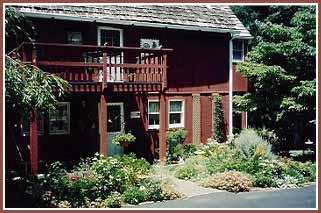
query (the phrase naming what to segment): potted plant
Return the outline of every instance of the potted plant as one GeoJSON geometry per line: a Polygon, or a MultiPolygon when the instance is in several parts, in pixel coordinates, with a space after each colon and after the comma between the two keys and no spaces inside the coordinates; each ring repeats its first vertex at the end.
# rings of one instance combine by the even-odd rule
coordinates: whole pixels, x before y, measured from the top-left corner
{"type": "Polygon", "coordinates": [[[135,142],[136,138],[135,136],[130,133],[121,133],[117,135],[112,139],[112,143],[118,145],[120,145],[124,147],[128,147],[128,145],[135,142]]]}

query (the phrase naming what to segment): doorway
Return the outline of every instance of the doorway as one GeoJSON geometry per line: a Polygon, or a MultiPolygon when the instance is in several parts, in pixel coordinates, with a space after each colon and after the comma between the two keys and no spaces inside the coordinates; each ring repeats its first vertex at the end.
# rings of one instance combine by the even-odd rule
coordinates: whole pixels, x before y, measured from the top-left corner
{"type": "Polygon", "coordinates": [[[107,143],[108,151],[107,155],[110,156],[116,155],[120,155],[124,153],[123,147],[112,143],[112,139],[117,135],[121,133],[124,133],[125,128],[124,115],[124,107],[123,103],[107,103],[107,143]]]}

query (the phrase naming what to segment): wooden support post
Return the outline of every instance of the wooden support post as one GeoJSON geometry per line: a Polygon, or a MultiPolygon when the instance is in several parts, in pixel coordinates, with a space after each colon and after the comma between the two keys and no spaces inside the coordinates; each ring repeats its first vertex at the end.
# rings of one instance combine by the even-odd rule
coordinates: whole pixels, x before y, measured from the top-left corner
{"type": "Polygon", "coordinates": [[[30,157],[31,171],[33,174],[37,174],[38,172],[38,146],[37,121],[37,112],[38,111],[34,110],[30,113],[30,153],[30,157]]]}
{"type": "MultiPolygon", "coordinates": [[[[30,157],[31,171],[33,174],[37,174],[38,172],[38,138],[37,129],[38,131],[37,122],[37,111],[38,110],[34,109],[30,112],[30,134],[29,132],[30,138],[30,157]]],[[[36,54],[36,50],[35,47],[32,51],[32,62],[33,66],[36,66],[36,60],[37,56],[36,54]]]]}
{"type": "Polygon", "coordinates": [[[99,117],[99,126],[100,138],[99,149],[99,153],[103,155],[107,155],[107,117],[107,109],[106,100],[104,94],[102,93],[100,97],[100,101],[99,106],[100,104],[99,117]]]}
{"type": "Polygon", "coordinates": [[[162,162],[163,164],[166,158],[166,101],[164,92],[161,92],[160,97],[160,119],[159,138],[159,160],[162,162]]]}

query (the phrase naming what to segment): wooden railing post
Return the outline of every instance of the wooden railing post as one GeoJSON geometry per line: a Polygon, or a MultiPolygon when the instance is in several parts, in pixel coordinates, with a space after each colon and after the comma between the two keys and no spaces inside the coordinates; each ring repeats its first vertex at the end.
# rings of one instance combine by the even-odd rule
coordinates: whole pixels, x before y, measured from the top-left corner
{"type": "MultiPolygon", "coordinates": [[[[30,134],[29,132],[30,138],[30,157],[31,171],[33,174],[37,174],[38,172],[38,138],[37,129],[38,131],[37,122],[37,111],[38,110],[34,109],[30,112],[30,134]]],[[[32,53],[32,63],[35,70],[36,63],[36,59],[37,57],[35,48],[33,48],[32,53]]]]}
{"type": "Polygon", "coordinates": [[[102,86],[103,90],[106,86],[107,87],[108,82],[107,78],[108,80],[107,76],[108,78],[107,67],[107,52],[104,51],[103,54],[103,81],[102,85],[103,84],[102,86]]]}
{"type": "Polygon", "coordinates": [[[163,57],[163,71],[162,75],[163,73],[162,80],[162,88],[165,89],[167,88],[167,54],[164,54],[163,57]]]}

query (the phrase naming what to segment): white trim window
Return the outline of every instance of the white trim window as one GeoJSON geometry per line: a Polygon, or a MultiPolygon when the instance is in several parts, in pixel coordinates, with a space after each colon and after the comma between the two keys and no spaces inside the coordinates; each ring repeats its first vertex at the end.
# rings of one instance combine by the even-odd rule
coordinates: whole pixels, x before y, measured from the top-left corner
{"type": "Polygon", "coordinates": [[[244,41],[240,40],[233,40],[233,62],[243,62],[244,60],[244,41]]]}
{"type": "Polygon", "coordinates": [[[49,113],[49,134],[52,135],[56,135],[69,134],[70,132],[70,103],[68,102],[58,102],[55,110],[50,110],[49,113]]]}
{"type": "Polygon", "coordinates": [[[99,26],[97,29],[97,42],[98,46],[117,46],[122,47],[123,45],[123,29],[108,27],[103,26],[99,26]]]}
{"type": "Polygon", "coordinates": [[[182,100],[169,100],[169,128],[179,128],[184,127],[184,101],[182,100]]]}
{"type": "Polygon", "coordinates": [[[160,104],[158,100],[148,100],[148,129],[159,129],[160,119],[160,104]]]}

